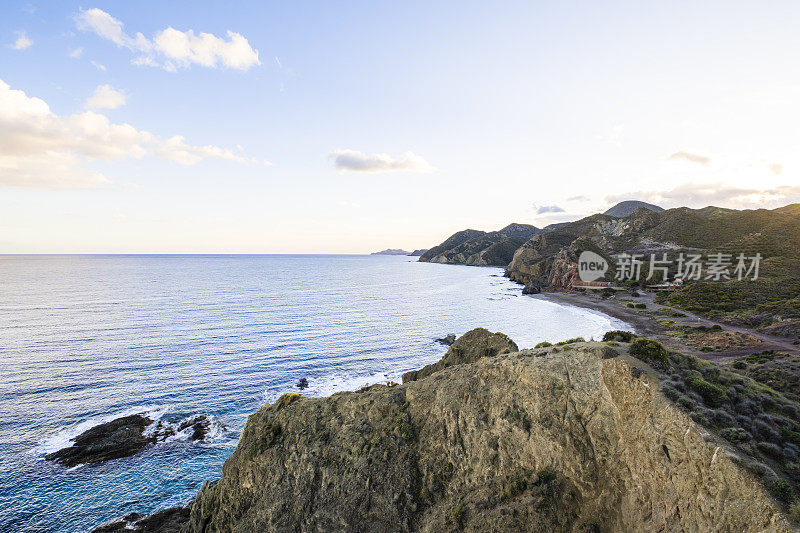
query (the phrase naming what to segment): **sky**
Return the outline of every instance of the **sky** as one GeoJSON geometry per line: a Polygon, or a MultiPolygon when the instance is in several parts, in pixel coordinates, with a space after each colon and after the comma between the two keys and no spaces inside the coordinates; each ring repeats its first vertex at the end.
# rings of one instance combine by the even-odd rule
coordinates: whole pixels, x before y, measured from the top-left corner
{"type": "Polygon", "coordinates": [[[0,253],[366,253],[387,248],[427,248],[463,228],[494,230],[513,222],[547,225],[602,211],[623,199],[641,199],[663,206],[769,208],[800,201],[800,3],[796,2],[348,2],[50,2],[5,0],[0,7],[0,253]]]}

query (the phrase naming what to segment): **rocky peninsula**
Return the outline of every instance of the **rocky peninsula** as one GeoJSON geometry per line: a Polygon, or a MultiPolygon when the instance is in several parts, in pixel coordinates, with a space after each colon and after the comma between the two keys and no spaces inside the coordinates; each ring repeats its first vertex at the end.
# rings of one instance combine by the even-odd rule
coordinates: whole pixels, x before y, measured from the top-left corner
{"type": "MultiPolygon", "coordinates": [[[[207,482],[187,508],[165,510],[148,518],[130,516],[101,530],[212,532],[261,531],[794,531],[794,527],[784,513],[788,505],[785,483],[768,465],[752,460],[746,449],[718,436],[675,402],[678,384],[700,380],[714,387],[729,377],[704,371],[702,366],[653,342],[622,333],[610,333],[603,343],[578,339],[521,351],[507,336],[478,328],[457,339],[439,363],[405,376],[403,384],[389,383],[317,399],[290,392],[250,416],[235,452],[226,460],[220,480],[207,482]]],[[[743,378],[725,388],[725,402],[751,398],[751,382],[743,378]]],[[[770,397],[770,410],[787,403],[781,396],[770,397]]],[[[708,393],[708,400],[724,410],[728,404],[708,393]]]]}

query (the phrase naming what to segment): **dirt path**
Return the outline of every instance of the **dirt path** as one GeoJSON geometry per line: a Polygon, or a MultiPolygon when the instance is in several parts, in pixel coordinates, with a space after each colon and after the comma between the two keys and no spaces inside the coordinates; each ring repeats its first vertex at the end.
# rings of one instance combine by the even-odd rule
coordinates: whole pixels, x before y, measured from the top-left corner
{"type": "Polygon", "coordinates": [[[599,311],[624,321],[631,325],[640,335],[656,339],[674,350],[692,354],[705,359],[729,359],[766,350],[778,350],[797,354],[799,347],[793,344],[793,340],[763,333],[750,328],[709,319],[675,308],[655,303],[655,293],[640,293],[639,297],[627,297],[620,295],[621,299],[614,298],[604,299],[594,295],[575,293],[542,293],[531,297],[567,304],[599,311]],[[685,339],[665,333],[670,329],[660,322],[659,318],[665,318],[673,322],[669,327],[680,326],[691,327],[704,326],[709,327],[717,325],[727,331],[739,333],[751,336],[762,341],[758,346],[714,352],[702,352],[686,343],[685,339]],[[629,301],[647,304],[647,309],[631,309],[626,306],[629,301]],[[686,316],[668,316],[674,314],[681,313],[686,316]]]}

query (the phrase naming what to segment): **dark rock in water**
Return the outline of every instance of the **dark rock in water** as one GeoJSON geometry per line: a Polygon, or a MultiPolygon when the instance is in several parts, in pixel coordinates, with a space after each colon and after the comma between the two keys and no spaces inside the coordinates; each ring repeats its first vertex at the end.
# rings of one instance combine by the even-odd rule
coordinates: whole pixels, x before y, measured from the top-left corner
{"type": "Polygon", "coordinates": [[[204,440],[211,428],[211,420],[205,415],[196,416],[184,420],[176,426],[160,421],[145,435],[145,431],[153,422],[151,418],[138,414],[119,418],[96,426],[77,436],[71,446],[46,455],[47,460],[55,461],[67,467],[88,463],[97,463],[133,455],[140,451],[149,444],[160,442],[190,428],[192,429],[189,440],[204,440]]]}
{"type": "Polygon", "coordinates": [[[192,440],[203,440],[206,436],[210,428],[210,421],[207,416],[202,415],[182,421],[178,428],[179,432],[191,427],[193,431],[189,438],[192,440]]]}
{"type": "Polygon", "coordinates": [[[449,346],[453,344],[456,340],[456,335],[452,333],[449,334],[443,338],[436,339],[436,342],[449,346]]]}
{"type": "Polygon", "coordinates": [[[306,389],[309,385],[307,378],[303,377],[298,381],[297,386],[298,388],[302,390],[306,389]]]}
{"type": "Polygon", "coordinates": [[[137,513],[131,513],[123,517],[119,520],[99,527],[93,530],[93,533],[131,532],[150,533],[178,533],[184,525],[188,523],[190,514],[190,507],[176,507],[162,510],[152,515],[145,517],[137,513]]]}
{"type": "Polygon", "coordinates": [[[522,290],[522,294],[538,294],[542,291],[541,290],[538,284],[534,283],[529,283],[524,286],[522,290]]]}
{"type": "Polygon", "coordinates": [[[73,445],[47,455],[45,459],[59,462],[65,466],[70,467],[85,463],[96,463],[133,455],[148,445],[155,442],[155,437],[144,436],[145,429],[152,423],[151,419],[138,414],[124,417],[93,427],[76,437],[73,445]]]}

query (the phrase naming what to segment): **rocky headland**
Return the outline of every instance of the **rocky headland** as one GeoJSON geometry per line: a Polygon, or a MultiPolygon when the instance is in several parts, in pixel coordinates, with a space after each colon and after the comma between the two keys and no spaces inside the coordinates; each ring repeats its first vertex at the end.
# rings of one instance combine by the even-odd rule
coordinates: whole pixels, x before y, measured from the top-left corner
{"type": "Polygon", "coordinates": [[[513,223],[498,231],[486,232],[470,229],[458,232],[447,239],[441,244],[430,249],[420,256],[419,261],[454,264],[464,264],[474,266],[506,266],[513,257],[514,252],[531,237],[543,230],[527,224],[513,223]]]}
{"type": "MultiPolygon", "coordinates": [[[[522,351],[504,335],[477,328],[456,340],[440,362],[404,376],[403,384],[389,383],[317,399],[290,392],[249,417],[237,448],[224,465],[221,479],[205,484],[189,507],[167,510],[147,518],[130,516],[101,530],[206,532],[293,531],[794,531],[794,526],[785,513],[793,498],[793,480],[775,467],[777,461],[758,455],[759,413],[770,414],[776,425],[798,432],[793,403],[779,394],[760,390],[752,381],[710,368],[702,361],[667,350],[658,343],[621,332],[611,332],[601,343],[573,339],[522,351]],[[714,418],[698,420],[684,403],[691,402],[714,418]]],[[[784,460],[793,452],[787,441],[780,453],[784,460]]]]}

